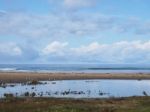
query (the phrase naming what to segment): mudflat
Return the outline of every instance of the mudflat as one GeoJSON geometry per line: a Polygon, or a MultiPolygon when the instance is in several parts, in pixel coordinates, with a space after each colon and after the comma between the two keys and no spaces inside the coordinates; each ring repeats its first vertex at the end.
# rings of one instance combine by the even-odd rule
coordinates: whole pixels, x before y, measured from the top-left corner
{"type": "Polygon", "coordinates": [[[48,80],[46,81],[51,80],[75,80],[92,79],[118,79],[135,80],[146,80],[150,79],[150,73],[44,73],[30,72],[32,73],[26,72],[0,72],[0,82],[12,83],[23,82],[34,80],[41,81],[48,80]]]}

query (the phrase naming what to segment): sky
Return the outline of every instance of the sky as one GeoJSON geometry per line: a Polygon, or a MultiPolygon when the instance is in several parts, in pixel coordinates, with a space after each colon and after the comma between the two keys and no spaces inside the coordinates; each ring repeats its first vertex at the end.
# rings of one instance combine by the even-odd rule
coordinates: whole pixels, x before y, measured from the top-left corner
{"type": "Polygon", "coordinates": [[[58,63],[93,63],[106,64],[111,63],[115,64],[122,63],[124,64],[129,63],[133,64],[137,63],[148,64],[150,61],[150,6],[150,0],[0,0],[0,63],[3,64],[30,64],[35,63],[39,64],[58,63]]]}

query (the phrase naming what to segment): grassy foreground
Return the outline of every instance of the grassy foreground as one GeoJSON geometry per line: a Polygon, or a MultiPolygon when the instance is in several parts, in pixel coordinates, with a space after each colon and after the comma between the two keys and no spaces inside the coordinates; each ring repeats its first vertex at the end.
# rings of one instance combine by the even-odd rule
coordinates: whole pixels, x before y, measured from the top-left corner
{"type": "Polygon", "coordinates": [[[126,98],[110,99],[64,99],[46,98],[30,98],[20,99],[16,98],[10,99],[4,99],[0,100],[0,112],[150,112],[150,97],[134,97],[130,98],[126,98]]]}

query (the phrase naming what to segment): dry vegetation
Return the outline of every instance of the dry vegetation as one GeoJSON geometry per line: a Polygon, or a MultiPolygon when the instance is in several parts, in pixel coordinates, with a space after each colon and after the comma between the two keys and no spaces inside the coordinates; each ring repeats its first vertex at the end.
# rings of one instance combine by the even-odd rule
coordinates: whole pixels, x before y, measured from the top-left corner
{"type": "Polygon", "coordinates": [[[80,79],[78,80],[83,79],[126,79],[141,80],[146,79],[146,80],[150,79],[150,74],[142,73],[131,73],[133,74],[129,73],[130,74],[124,73],[119,73],[115,74],[111,73],[27,73],[19,72],[21,73],[17,72],[16,73],[14,72],[0,72],[0,83],[11,83],[18,82],[20,83],[25,82],[32,81],[37,84],[39,82],[34,82],[37,81],[42,81],[47,80],[45,81],[52,80],[75,80],[80,79]]]}
{"type": "Polygon", "coordinates": [[[1,99],[0,102],[0,112],[150,112],[150,97],[133,97],[131,98],[123,98],[113,99],[115,98],[109,99],[64,99],[46,98],[33,98],[19,99],[13,98],[1,99]]]}

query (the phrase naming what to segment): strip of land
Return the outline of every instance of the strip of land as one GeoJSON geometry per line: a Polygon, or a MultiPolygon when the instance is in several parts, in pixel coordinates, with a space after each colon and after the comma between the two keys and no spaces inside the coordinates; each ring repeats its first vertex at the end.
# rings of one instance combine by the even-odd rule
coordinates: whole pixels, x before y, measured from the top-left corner
{"type": "Polygon", "coordinates": [[[33,72],[35,73],[23,72],[0,72],[0,82],[12,83],[23,82],[34,80],[41,81],[48,80],[46,81],[51,80],[73,80],[90,79],[118,79],[135,80],[149,80],[150,78],[150,74],[142,73],[39,73],[33,72]]]}
{"type": "Polygon", "coordinates": [[[150,112],[150,97],[133,97],[129,98],[119,98],[113,99],[115,98],[107,99],[66,99],[48,98],[14,98],[4,99],[0,99],[0,111],[3,112],[150,112]]]}

